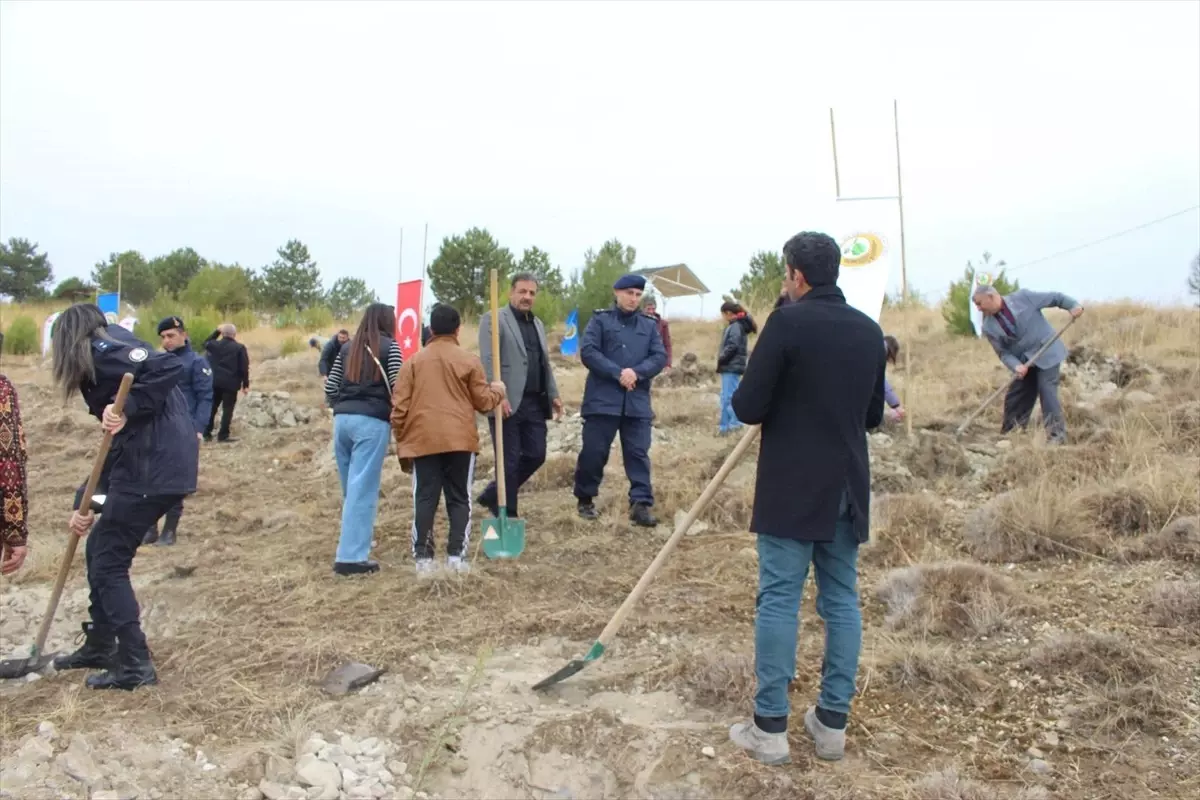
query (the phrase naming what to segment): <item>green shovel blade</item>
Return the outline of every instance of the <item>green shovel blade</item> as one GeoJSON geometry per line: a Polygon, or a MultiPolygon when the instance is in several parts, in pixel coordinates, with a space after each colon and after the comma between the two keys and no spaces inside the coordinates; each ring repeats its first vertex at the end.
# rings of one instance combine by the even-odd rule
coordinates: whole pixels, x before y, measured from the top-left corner
{"type": "Polygon", "coordinates": [[[482,540],[484,553],[489,559],[516,558],[523,552],[525,545],[525,521],[520,519],[508,519],[505,508],[500,508],[498,517],[485,518],[482,522],[482,540]]]}

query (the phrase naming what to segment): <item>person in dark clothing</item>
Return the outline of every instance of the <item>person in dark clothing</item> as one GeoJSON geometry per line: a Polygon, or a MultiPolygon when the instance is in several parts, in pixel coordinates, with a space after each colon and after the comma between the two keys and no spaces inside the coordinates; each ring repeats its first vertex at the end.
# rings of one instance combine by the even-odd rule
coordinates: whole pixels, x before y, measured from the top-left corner
{"type": "Polygon", "coordinates": [[[425,325],[422,327],[421,340],[421,347],[425,347],[434,336],[431,325],[425,325]]]}
{"type": "MultiPolygon", "coordinates": [[[[210,417],[213,393],[212,382],[212,371],[204,357],[193,351],[182,319],[176,316],[163,319],[158,325],[157,330],[164,350],[179,358],[183,366],[183,372],[178,384],[187,402],[189,415],[193,421],[197,438],[201,438],[210,417]]],[[[142,544],[175,545],[178,525],[183,512],[183,499],[166,513],[161,535],[156,522],[147,531],[142,544]]]]}
{"type": "Polygon", "coordinates": [[[664,369],[670,369],[672,365],[672,347],[669,329],[669,323],[658,314],[656,301],[651,297],[644,305],[644,313],[656,321],[666,355],[666,364],[664,369]]]}
{"type": "Polygon", "coordinates": [[[105,671],[89,676],[86,683],[89,688],[133,690],[139,686],[157,683],[157,676],[139,619],[139,608],[129,576],[132,561],[148,527],[196,489],[199,446],[195,426],[178,383],[184,370],[182,360],[169,353],[157,353],[122,327],[108,324],[102,311],[92,304],[75,304],[57,318],[53,334],[53,378],[67,401],[78,392],[106,432],[113,434],[113,444],[99,480],[105,496],[98,521],[93,508],[80,510],[81,489],[68,527],[79,537],[87,536],[86,556],[91,622],[83,625],[85,638],[81,649],[55,660],[56,670],[95,668],[105,671]],[[111,409],[124,372],[135,376],[121,415],[111,409]]]}
{"type": "MultiPolygon", "coordinates": [[[[518,518],[518,491],[543,464],[546,456],[547,421],[552,415],[560,419],[564,411],[551,365],[544,328],[541,321],[534,316],[532,310],[538,287],[535,275],[520,273],[512,278],[509,303],[498,311],[500,322],[500,380],[505,383],[507,398],[501,405],[506,486],[506,515],[518,518]]],[[[480,318],[478,338],[480,356],[486,374],[490,379],[494,365],[492,347],[492,316],[490,310],[480,318]]],[[[494,479],[476,499],[494,517],[498,516],[497,488],[494,479]]],[[[487,418],[494,443],[496,418],[494,412],[487,418]]]]}
{"type": "Polygon", "coordinates": [[[236,327],[230,323],[225,323],[212,333],[204,343],[209,363],[213,373],[213,400],[209,419],[202,438],[211,442],[218,408],[221,413],[221,423],[217,435],[218,442],[232,442],[230,435],[230,426],[240,389],[244,394],[249,392],[249,357],[245,346],[236,341],[236,327]]]}
{"type": "Polygon", "coordinates": [[[726,435],[742,427],[731,405],[731,400],[744,372],[748,356],[748,336],[757,332],[758,328],[752,317],[738,303],[724,302],[720,309],[727,326],[723,334],[718,354],[716,370],[721,379],[720,400],[719,435],[726,435]]]}
{"type": "Polygon", "coordinates": [[[599,516],[594,504],[614,438],[619,433],[626,474],[630,484],[630,519],[639,526],[652,527],[659,521],[649,512],[654,502],[651,481],[651,465],[648,451],[652,443],[651,424],[653,417],[650,394],[652,380],[665,368],[666,355],[656,322],[637,310],[646,280],[641,276],[627,273],[614,283],[614,303],[611,308],[595,310],[584,332],[580,351],[582,362],[588,369],[581,412],[584,420],[581,447],[575,472],[574,491],[580,516],[591,521],[599,516]]]}
{"type": "Polygon", "coordinates": [[[846,720],[853,694],[863,631],[856,587],[858,546],[868,538],[870,481],[866,431],[882,423],[886,358],[879,326],[865,314],[849,306],[837,284],[841,254],[838,244],[826,234],[805,232],[794,237],[784,247],[789,295],[796,301],[772,312],[731,403],[740,421],[762,426],[751,531],[757,534],[759,589],[755,628],[757,685],[753,720],[732,726],[730,739],[767,764],[787,763],[788,682],[795,675],[797,622],[803,588],[811,564],[818,586],[817,609],[825,624],[826,638],[820,697],[805,715],[805,728],[815,740],[818,758],[837,760],[844,754],[846,720]]]}
{"type": "Polygon", "coordinates": [[[341,329],[325,344],[321,351],[318,366],[322,379],[326,378],[332,369],[334,363],[342,347],[349,339],[349,332],[345,329],[341,329]]]}
{"type": "Polygon", "coordinates": [[[332,570],[339,575],[371,573],[379,570],[378,562],[368,559],[377,511],[382,467],[388,449],[393,388],[402,364],[401,349],[392,337],[395,327],[395,309],[390,305],[375,303],[367,307],[355,335],[343,345],[327,378],[325,394],[334,415],[333,441],[343,499],[340,534],[332,570]]]}
{"type": "Polygon", "coordinates": [[[774,309],[772,310],[778,309],[793,302],[788,292],[786,278],[785,278],[778,297],[774,305],[774,309]]]}

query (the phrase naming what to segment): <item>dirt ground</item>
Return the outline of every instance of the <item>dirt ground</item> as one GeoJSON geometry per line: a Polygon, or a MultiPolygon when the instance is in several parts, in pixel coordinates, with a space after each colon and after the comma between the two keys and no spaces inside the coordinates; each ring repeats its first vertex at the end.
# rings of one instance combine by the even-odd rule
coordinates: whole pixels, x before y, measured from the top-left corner
{"type": "MultiPolygon", "coordinates": [[[[162,685],[128,694],[88,692],[77,672],[0,683],[0,798],[166,798],[653,798],[664,800],[837,798],[942,800],[1184,798],[1200,793],[1200,314],[1114,307],[1094,310],[1074,331],[1063,382],[1072,442],[1054,449],[1035,431],[1001,438],[998,408],[990,409],[959,443],[948,433],[1004,376],[986,343],[948,340],[931,314],[892,315],[884,320],[914,350],[910,371],[892,375],[916,421],[871,435],[874,482],[872,541],[860,554],[865,643],[844,762],[818,762],[794,714],[790,766],[763,768],[728,742],[727,727],[752,712],[756,554],[748,526],[756,450],[735,470],[602,659],[552,690],[535,694],[529,687],[587,649],[736,441],[716,436],[717,384],[710,367],[720,328],[699,322],[673,325],[676,353],[696,352],[697,367],[657,382],[653,461],[659,528],[647,531],[628,524],[619,444],[609,462],[595,524],[576,518],[571,490],[579,420],[550,423],[550,456],[521,497],[529,546],[517,561],[489,562],[478,552],[470,575],[417,583],[408,551],[412,486],[393,459],[386,462],[373,555],[384,565],[378,576],[337,580],[330,571],[339,525],[340,493],[313,352],[278,358],[269,338],[249,333],[257,398],[238,407],[234,444],[203,447],[199,492],[187,502],[178,546],[141,548],[133,575],[162,685]],[[386,669],[378,683],[335,698],[317,687],[327,671],[348,659],[386,669]]],[[[4,369],[19,391],[30,451],[31,557],[21,574],[0,584],[0,657],[20,654],[34,639],[62,550],[72,494],[86,476],[100,436],[77,400],[64,408],[39,360],[5,360],[4,369]]],[[[815,699],[822,643],[810,584],[804,603],[793,708],[800,713],[815,699]]],[[[47,649],[69,650],[87,613],[86,581],[79,556],[58,611],[47,649]]],[[[579,411],[583,368],[555,362],[569,416],[579,411]]],[[[484,432],[476,489],[490,477],[494,460],[484,432]]]]}

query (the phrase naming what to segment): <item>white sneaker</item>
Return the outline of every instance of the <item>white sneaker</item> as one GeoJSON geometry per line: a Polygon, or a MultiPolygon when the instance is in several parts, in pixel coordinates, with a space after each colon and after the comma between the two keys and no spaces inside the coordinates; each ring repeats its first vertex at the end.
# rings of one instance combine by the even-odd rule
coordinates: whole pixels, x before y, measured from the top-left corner
{"type": "Polygon", "coordinates": [[[437,566],[433,559],[429,558],[416,559],[416,571],[418,579],[427,579],[432,577],[436,574],[437,566]]]}
{"type": "Polygon", "coordinates": [[[447,568],[451,571],[461,574],[467,574],[470,570],[469,562],[465,560],[460,556],[449,556],[447,559],[447,568]]]}
{"type": "Polygon", "coordinates": [[[804,720],[806,730],[814,740],[817,757],[823,760],[832,761],[840,760],[844,757],[845,743],[845,730],[830,728],[821,723],[816,714],[816,706],[807,709],[804,720]]]}
{"type": "Polygon", "coordinates": [[[790,762],[789,746],[786,733],[768,733],[763,731],[752,721],[734,724],[730,730],[730,739],[737,745],[748,751],[753,758],[768,765],[782,765],[790,762]]]}

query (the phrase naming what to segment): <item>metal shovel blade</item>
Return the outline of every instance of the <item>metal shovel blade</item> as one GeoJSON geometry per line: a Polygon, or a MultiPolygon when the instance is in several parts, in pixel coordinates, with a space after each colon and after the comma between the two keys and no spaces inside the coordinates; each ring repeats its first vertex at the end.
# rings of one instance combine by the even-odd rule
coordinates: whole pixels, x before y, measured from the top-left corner
{"type": "Polygon", "coordinates": [[[603,655],[605,648],[600,642],[595,642],[592,647],[583,658],[573,660],[550,676],[533,686],[533,690],[538,691],[563,681],[578,673],[591,663],[597,660],[603,655]]]}
{"type": "Polygon", "coordinates": [[[16,679],[32,673],[41,672],[53,659],[55,654],[44,654],[40,656],[20,659],[12,659],[0,660],[0,679],[16,679]]]}
{"type": "Polygon", "coordinates": [[[511,519],[507,517],[505,509],[500,508],[498,517],[484,518],[482,522],[482,544],[485,555],[490,559],[516,558],[523,552],[525,545],[525,521],[520,519],[511,519]]]}

